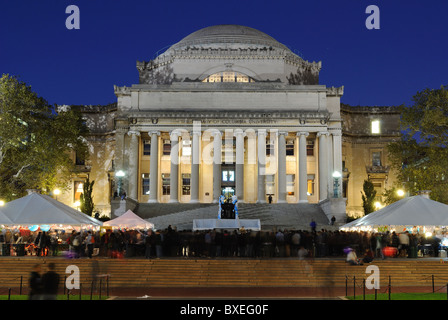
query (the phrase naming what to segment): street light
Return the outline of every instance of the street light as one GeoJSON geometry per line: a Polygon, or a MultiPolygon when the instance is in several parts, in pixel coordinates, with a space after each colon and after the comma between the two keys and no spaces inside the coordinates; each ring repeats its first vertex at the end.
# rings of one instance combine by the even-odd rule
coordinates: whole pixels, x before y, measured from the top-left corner
{"type": "Polygon", "coordinates": [[[118,171],[117,171],[115,175],[119,178],[118,181],[118,194],[119,198],[121,196],[122,180],[122,179],[125,175],[124,171],[120,170],[118,171]]]}
{"type": "Polygon", "coordinates": [[[58,196],[61,192],[59,189],[55,189],[53,192],[53,193],[56,197],[56,201],[58,197],[58,196]]]}
{"type": "Polygon", "coordinates": [[[5,201],[1,200],[0,201],[0,207],[5,205],[5,201]]]}
{"type": "Polygon", "coordinates": [[[334,173],[333,171],[334,184],[333,183],[334,198],[339,198],[339,180],[341,177],[342,176],[340,172],[339,171],[335,171],[334,173]]]}
{"type": "Polygon", "coordinates": [[[397,190],[397,194],[399,197],[403,197],[405,194],[405,193],[402,189],[398,189],[400,190],[397,190]]]}

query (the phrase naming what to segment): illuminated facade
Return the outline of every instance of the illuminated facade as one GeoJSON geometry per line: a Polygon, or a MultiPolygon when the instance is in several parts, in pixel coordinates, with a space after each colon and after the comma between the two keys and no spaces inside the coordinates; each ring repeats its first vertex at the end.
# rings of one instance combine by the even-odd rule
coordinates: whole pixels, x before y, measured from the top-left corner
{"type": "Polygon", "coordinates": [[[338,175],[342,174],[342,131],[340,105],[343,88],[328,87],[319,83],[320,62],[308,62],[265,33],[248,27],[233,25],[219,25],[202,29],[192,33],[149,62],[137,62],[140,83],[122,87],[114,86],[117,104],[97,113],[93,110],[86,116],[92,128],[103,126],[94,136],[89,164],[90,180],[96,178],[96,203],[106,215],[113,193],[124,191],[128,198],[140,203],[216,203],[220,194],[237,196],[241,203],[263,203],[272,199],[272,203],[329,203],[341,218],[345,215],[345,201],[342,197],[342,180],[338,175]],[[123,177],[116,177],[117,172],[123,173],[123,177]]]}

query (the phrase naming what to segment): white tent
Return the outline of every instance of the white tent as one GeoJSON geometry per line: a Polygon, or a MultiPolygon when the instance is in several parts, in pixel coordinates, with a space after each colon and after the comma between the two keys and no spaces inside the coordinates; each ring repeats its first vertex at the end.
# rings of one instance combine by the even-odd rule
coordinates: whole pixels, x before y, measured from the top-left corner
{"type": "Polygon", "coordinates": [[[143,219],[138,216],[133,212],[129,209],[127,212],[120,216],[114,219],[107,221],[103,223],[103,226],[109,226],[123,228],[127,228],[132,229],[130,228],[143,229],[153,229],[154,225],[151,223],[143,219]]]}
{"type": "Polygon", "coordinates": [[[0,207],[0,225],[12,225],[14,224],[6,215],[2,210],[0,207]]]}
{"type": "Polygon", "coordinates": [[[448,226],[448,205],[432,200],[425,196],[418,195],[416,196],[408,197],[391,204],[377,211],[371,213],[340,227],[343,230],[353,230],[367,228],[374,228],[382,226],[400,226],[411,227],[415,226],[436,227],[448,226]]]}
{"type": "Polygon", "coordinates": [[[62,203],[48,196],[37,193],[32,193],[24,197],[12,201],[6,204],[1,210],[15,225],[51,225],[55,224],[60,225],[67,225],[74,226],[89,225],[98,226],[102,225],[102,222],[62,203]]]}

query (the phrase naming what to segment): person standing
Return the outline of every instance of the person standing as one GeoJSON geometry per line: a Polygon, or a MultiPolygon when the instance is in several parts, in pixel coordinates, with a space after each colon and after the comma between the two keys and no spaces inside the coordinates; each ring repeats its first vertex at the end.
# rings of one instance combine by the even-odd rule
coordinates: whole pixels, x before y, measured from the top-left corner
{"type": "Polygon", "coordinates": [[[29,285],[30,289],[29,294],[29,300],[38,300],[41,298],[42,290],[42,285],[41,268],[39,264],[35,264],[31,272],[29,280],[29,285]]]}
{"type": "Polygon", "coordinates": [[[58,274],[55,271],[55,264],[53,263],[49,263],[48,266],[48,270],[42,277],[42,299],[45,300],[56,300],[59,286],[59,282],[60,278],[58,274]]]}

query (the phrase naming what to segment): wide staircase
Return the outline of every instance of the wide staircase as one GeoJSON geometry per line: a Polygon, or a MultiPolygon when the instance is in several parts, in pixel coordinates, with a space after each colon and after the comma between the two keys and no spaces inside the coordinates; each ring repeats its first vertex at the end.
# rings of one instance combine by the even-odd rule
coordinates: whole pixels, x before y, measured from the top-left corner
{"type": "MultiPolygon", "coordinates": [[[[86,259],[68,259],[60,257],[37,258],[33,257],[0,257],[0,294],[10,288],[17,292],[21,282],[24,294],[28,291],[28,278],[34,264],[41,264],[43,272],[50,261],[56,263],[56,270],[63,279],[67,276],[66,269],[70,264],[79,267],[82,288],[90,288],[94,280],[97,286],[100,281],[111,290],[122,288],[193,287],[343,287],[347,284],[352,287],[354,279],[358,286],[371,274],[365,272],[368,265],[358,266],[348,266],[343,259],[318,259],[301,261],[296,258],[242,259],[235,258],[223,259],[181,259],[154,259],[150,260],[133,258],[117,259],[104,258],[86,259]]],[[[390,280],[392,286],[431,286],[434,280],[435,287],[444,287],[448,282],[448,266],[436,258],[426,258],[414,259],[398,258],[374,261],[372,264],[379,267],[381,288],[386,288],[390,280]]]]}
{"type": "MultiPolygon", "coordinates": [[[[309,229],[309,224],[313,218],[318,226],[328,228],[328,219],[318,204],[290,204],[286,203],[282,204],[252,203],[242,203],[238,205],[239,219],[259,219],[263,230],[284,229],[309,229]]],[[[139,204],[136,214],[153,223],[157,229],[164,229],[170,225],[176,227],[180,230],[192,228],[192,223],[194,219],[216,219],[218,216],[218,204],[203,204],[199,205],[181,204],[139,204]]]]}

